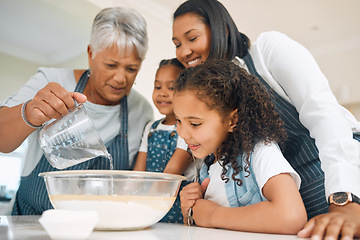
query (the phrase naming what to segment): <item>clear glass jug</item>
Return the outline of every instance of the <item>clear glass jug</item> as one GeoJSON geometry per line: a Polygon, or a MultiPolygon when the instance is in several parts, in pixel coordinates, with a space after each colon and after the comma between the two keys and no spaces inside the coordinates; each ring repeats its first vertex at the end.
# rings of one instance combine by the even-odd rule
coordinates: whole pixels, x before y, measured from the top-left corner
{"type": "Polygon", "coordinates": [[[63,169],[72,166],[99,156],[104,156],[109,158],[109,154],[93,123],[89,117],[84,106],[81,104],[70,110],[68,114],[44,127],[40,130],[39,141],[41,147],[47,159],[52,166],[59,169],[63,169]]]}

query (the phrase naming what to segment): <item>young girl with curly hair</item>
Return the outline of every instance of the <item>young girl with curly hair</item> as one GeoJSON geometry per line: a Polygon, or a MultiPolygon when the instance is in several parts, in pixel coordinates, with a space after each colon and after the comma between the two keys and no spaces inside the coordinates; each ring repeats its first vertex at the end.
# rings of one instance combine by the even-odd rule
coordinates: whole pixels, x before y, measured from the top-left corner
{"type": "Polygon", "coordinates": [[[307,220],[305,208],[298,190],[300,186],[300,177],[283,156],[279,147],[286,136],[283,124],[271,100],[271,96],[255,76],[250,75],[243,69],[228,60],[219,60],[206,62],[193,68],[189,68],[181,73],[176,82],[173,100],[174,110],[177,120],[177,132],[185,141],[196,158],[206,158],[200,172],[200,183],[194,182],[184,187],[180,194],[182,211],[185,223],[206,227],[213,227],[244,231],[287,234],[295,234],[303,227],[307,220]]]}

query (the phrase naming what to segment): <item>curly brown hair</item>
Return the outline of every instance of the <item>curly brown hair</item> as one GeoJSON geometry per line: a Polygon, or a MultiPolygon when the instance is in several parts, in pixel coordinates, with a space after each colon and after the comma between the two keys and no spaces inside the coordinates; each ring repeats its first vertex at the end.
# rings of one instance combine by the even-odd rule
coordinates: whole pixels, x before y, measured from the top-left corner
{"type": "Polygon", "coordinates": [[[273,141],[281,144],[286,138],[286,133],[281,120],[273,102],[270,94],[255,76],[248,74],[246,70],[227,60],[210,60],[193,68],[189,68],[183,71],[178,78],[175,84],[175,92],[179,92],[187,90],[193,91],[199,99],[207,105],[211,109],[215,109],[219,113],[223,120],[234,110],[237,109],[237,122],[233,132],[229,134],[229,138],[223,142],[217,151],[217,158],[223,169],[221,177],[227,182],[229,180],[226,176],[227,170],[225,166],[229,163],[234,170],[232,178],[238,185],[242,186],[242,180],[235,177],[242,169],[250,175],[249,166],[249,157],[255,146],[259,141],[265,141],[265,145],[273,141]],[[244,170],[241,168],[236,160],[239,155],[246,153],[246,162],[244,170]]]}

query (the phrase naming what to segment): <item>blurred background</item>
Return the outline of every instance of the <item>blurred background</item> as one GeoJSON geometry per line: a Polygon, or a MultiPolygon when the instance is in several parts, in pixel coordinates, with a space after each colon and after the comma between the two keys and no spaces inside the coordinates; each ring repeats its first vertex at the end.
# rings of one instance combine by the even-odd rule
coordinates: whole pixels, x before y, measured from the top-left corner
{"type": "MultiPolygon", "coordinates": [[[[172,13],[183,0],[50,0],[0,0],[0,102],[11,96],[34,74],[39,67],[88,68],[86,49],[89,41],[91,25],[95,16],[102,8],[114,6],[133,8],[143,15],[147,22],[149,41],[149,49],[135,83],[134,88],[144,95],[152,105],[151,97],[155,72],[161,59],[175,57],[175,48],[171,40],[172,32],[172,13]]],[[[360,67],[360,0],[345,0],[341,1],[331,0],[253,0],[249,1],[241,0],[220,0],[228,10],[234,19],[240,31],[245,33],[253,42],[261,32],[275,30],[282,32],[302,44],[313,54],[321,69],[328,79],[331,88],[340,103],[354,113],[358,120],[360,119],[360,78],[357,71],[360,67]]],[[[11,154],[0,154],[0,200],[10,198],[16,190],[21,169],[21,157],[27,143],[11,154]]],[[[155,119],[162,117],[154,106],[155,119]]]]}

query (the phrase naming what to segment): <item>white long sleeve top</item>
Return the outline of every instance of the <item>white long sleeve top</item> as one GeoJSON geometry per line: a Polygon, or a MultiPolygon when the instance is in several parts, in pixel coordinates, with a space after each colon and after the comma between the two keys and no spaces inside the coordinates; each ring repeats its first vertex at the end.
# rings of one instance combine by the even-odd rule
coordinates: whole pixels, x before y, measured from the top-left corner
{"type": "MultiPolygon", "coordinates": [[[[315,139],[315,143],[319,151],[319,157],[321,161],[321,167],[325,174],[325,188],[327,200],[331,193],[342,191],[351,192],[360,197],[360,143],[353,139],[353,132],[360,132],[360,124],[351,113],[340,105],[337,101],[330,88],[328,81],[320,69],[312,55],[303,46],[281,33],[277,32],[266,32],[260,34],[249,50],[254,62],[256,70],[267,83],[281,96],[295,106],[298,112],[301,123],[309,130],[311,137],[315,139]]],[[[246,66],[245,62],[241,59],[237,58],[244,67],[246,66]]]]}

